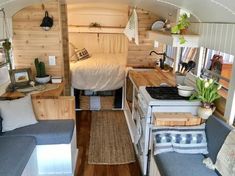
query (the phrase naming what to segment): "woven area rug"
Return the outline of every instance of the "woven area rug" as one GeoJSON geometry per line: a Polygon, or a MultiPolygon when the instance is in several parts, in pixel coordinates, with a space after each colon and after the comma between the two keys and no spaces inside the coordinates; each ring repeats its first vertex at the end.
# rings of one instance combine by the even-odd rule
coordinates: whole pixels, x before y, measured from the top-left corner
{"type": "Polygon", "coordinates": [[[135,155],[128,129],[125,119],[124,113],[121,111],[100,111],[98,112],[92,112],[92,119],[91,128],[89,149],[88,158],[88,164],[105,164],[110,165],[121,164],[125,164],[135,162],[135,155]]]}

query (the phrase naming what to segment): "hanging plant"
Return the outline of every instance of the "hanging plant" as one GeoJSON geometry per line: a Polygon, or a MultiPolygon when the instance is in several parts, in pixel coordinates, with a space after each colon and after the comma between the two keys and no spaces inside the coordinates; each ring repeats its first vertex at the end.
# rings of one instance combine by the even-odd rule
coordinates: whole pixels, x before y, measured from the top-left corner
{"type": "Polygon", "coordinates": [[[6,57],[6,61],[9,65],[11,71],[12,70],[12,66],[10,54],[11,46],[11,41],[10,43],[9,39],[5,39],[3,43],[2,44],[6,57]]]}
{"type": "MultiPolygon", "coordinates": [[[[185,13],[182,15],[181,15],[177,24],[171,28],[171,33],[173,34],[185,34],[186,32],[186,31],[190,25],[189,18],[187,14],[185,13]]],[[[184,37],[185,36],[181,35],[179,38],[180,44],[183,44],[187,42],[184,37]]]]}

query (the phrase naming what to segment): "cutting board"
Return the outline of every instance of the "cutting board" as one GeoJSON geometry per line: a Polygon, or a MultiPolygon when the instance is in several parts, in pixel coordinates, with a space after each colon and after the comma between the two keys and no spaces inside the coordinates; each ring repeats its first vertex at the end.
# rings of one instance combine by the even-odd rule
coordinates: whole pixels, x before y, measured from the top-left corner
{"type": "Polygon", "coordinates": [[[155,112],[154,115],[154,120],[153,124],[156,126],[192,126],[199,125],[203,122],[201,118],[196,116],[194,116],[190,113],[180,113],[176,112],[170,113],[163,113],[155,112]]]}

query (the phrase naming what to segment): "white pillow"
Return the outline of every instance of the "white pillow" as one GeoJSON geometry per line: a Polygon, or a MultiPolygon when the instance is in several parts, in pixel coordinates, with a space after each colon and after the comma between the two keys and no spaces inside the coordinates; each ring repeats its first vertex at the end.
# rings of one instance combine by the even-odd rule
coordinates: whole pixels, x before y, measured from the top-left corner
{"type": "Polygon", "coordinates": [[[1,116],[3,119],[2,123],[3,127],[2,131],[4,132],[12,130],[29,125],[37,123],[33,109],[30,95],[20,99],[8,101],[0,101],[0,110],[1,116]]]}

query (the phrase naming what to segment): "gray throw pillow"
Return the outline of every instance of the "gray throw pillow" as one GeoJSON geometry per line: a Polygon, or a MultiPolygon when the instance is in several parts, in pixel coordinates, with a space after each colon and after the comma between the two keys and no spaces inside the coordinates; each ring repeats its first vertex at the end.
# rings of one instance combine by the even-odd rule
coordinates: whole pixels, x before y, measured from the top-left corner
{"type": "Polygon", "coordinates": [[[3,120],[2,123],[2,132],[10,131],[11,130],[33,124],[37,123],[37,122],[33,109],[30,95],[27,96],[16,100],[6,101],[0,101],[0,114],[3,120]]]}
{"type": "Polygon", "coordinates": [[[0,115],[0,136],[2,133],[2,117],[0,115]]]}

